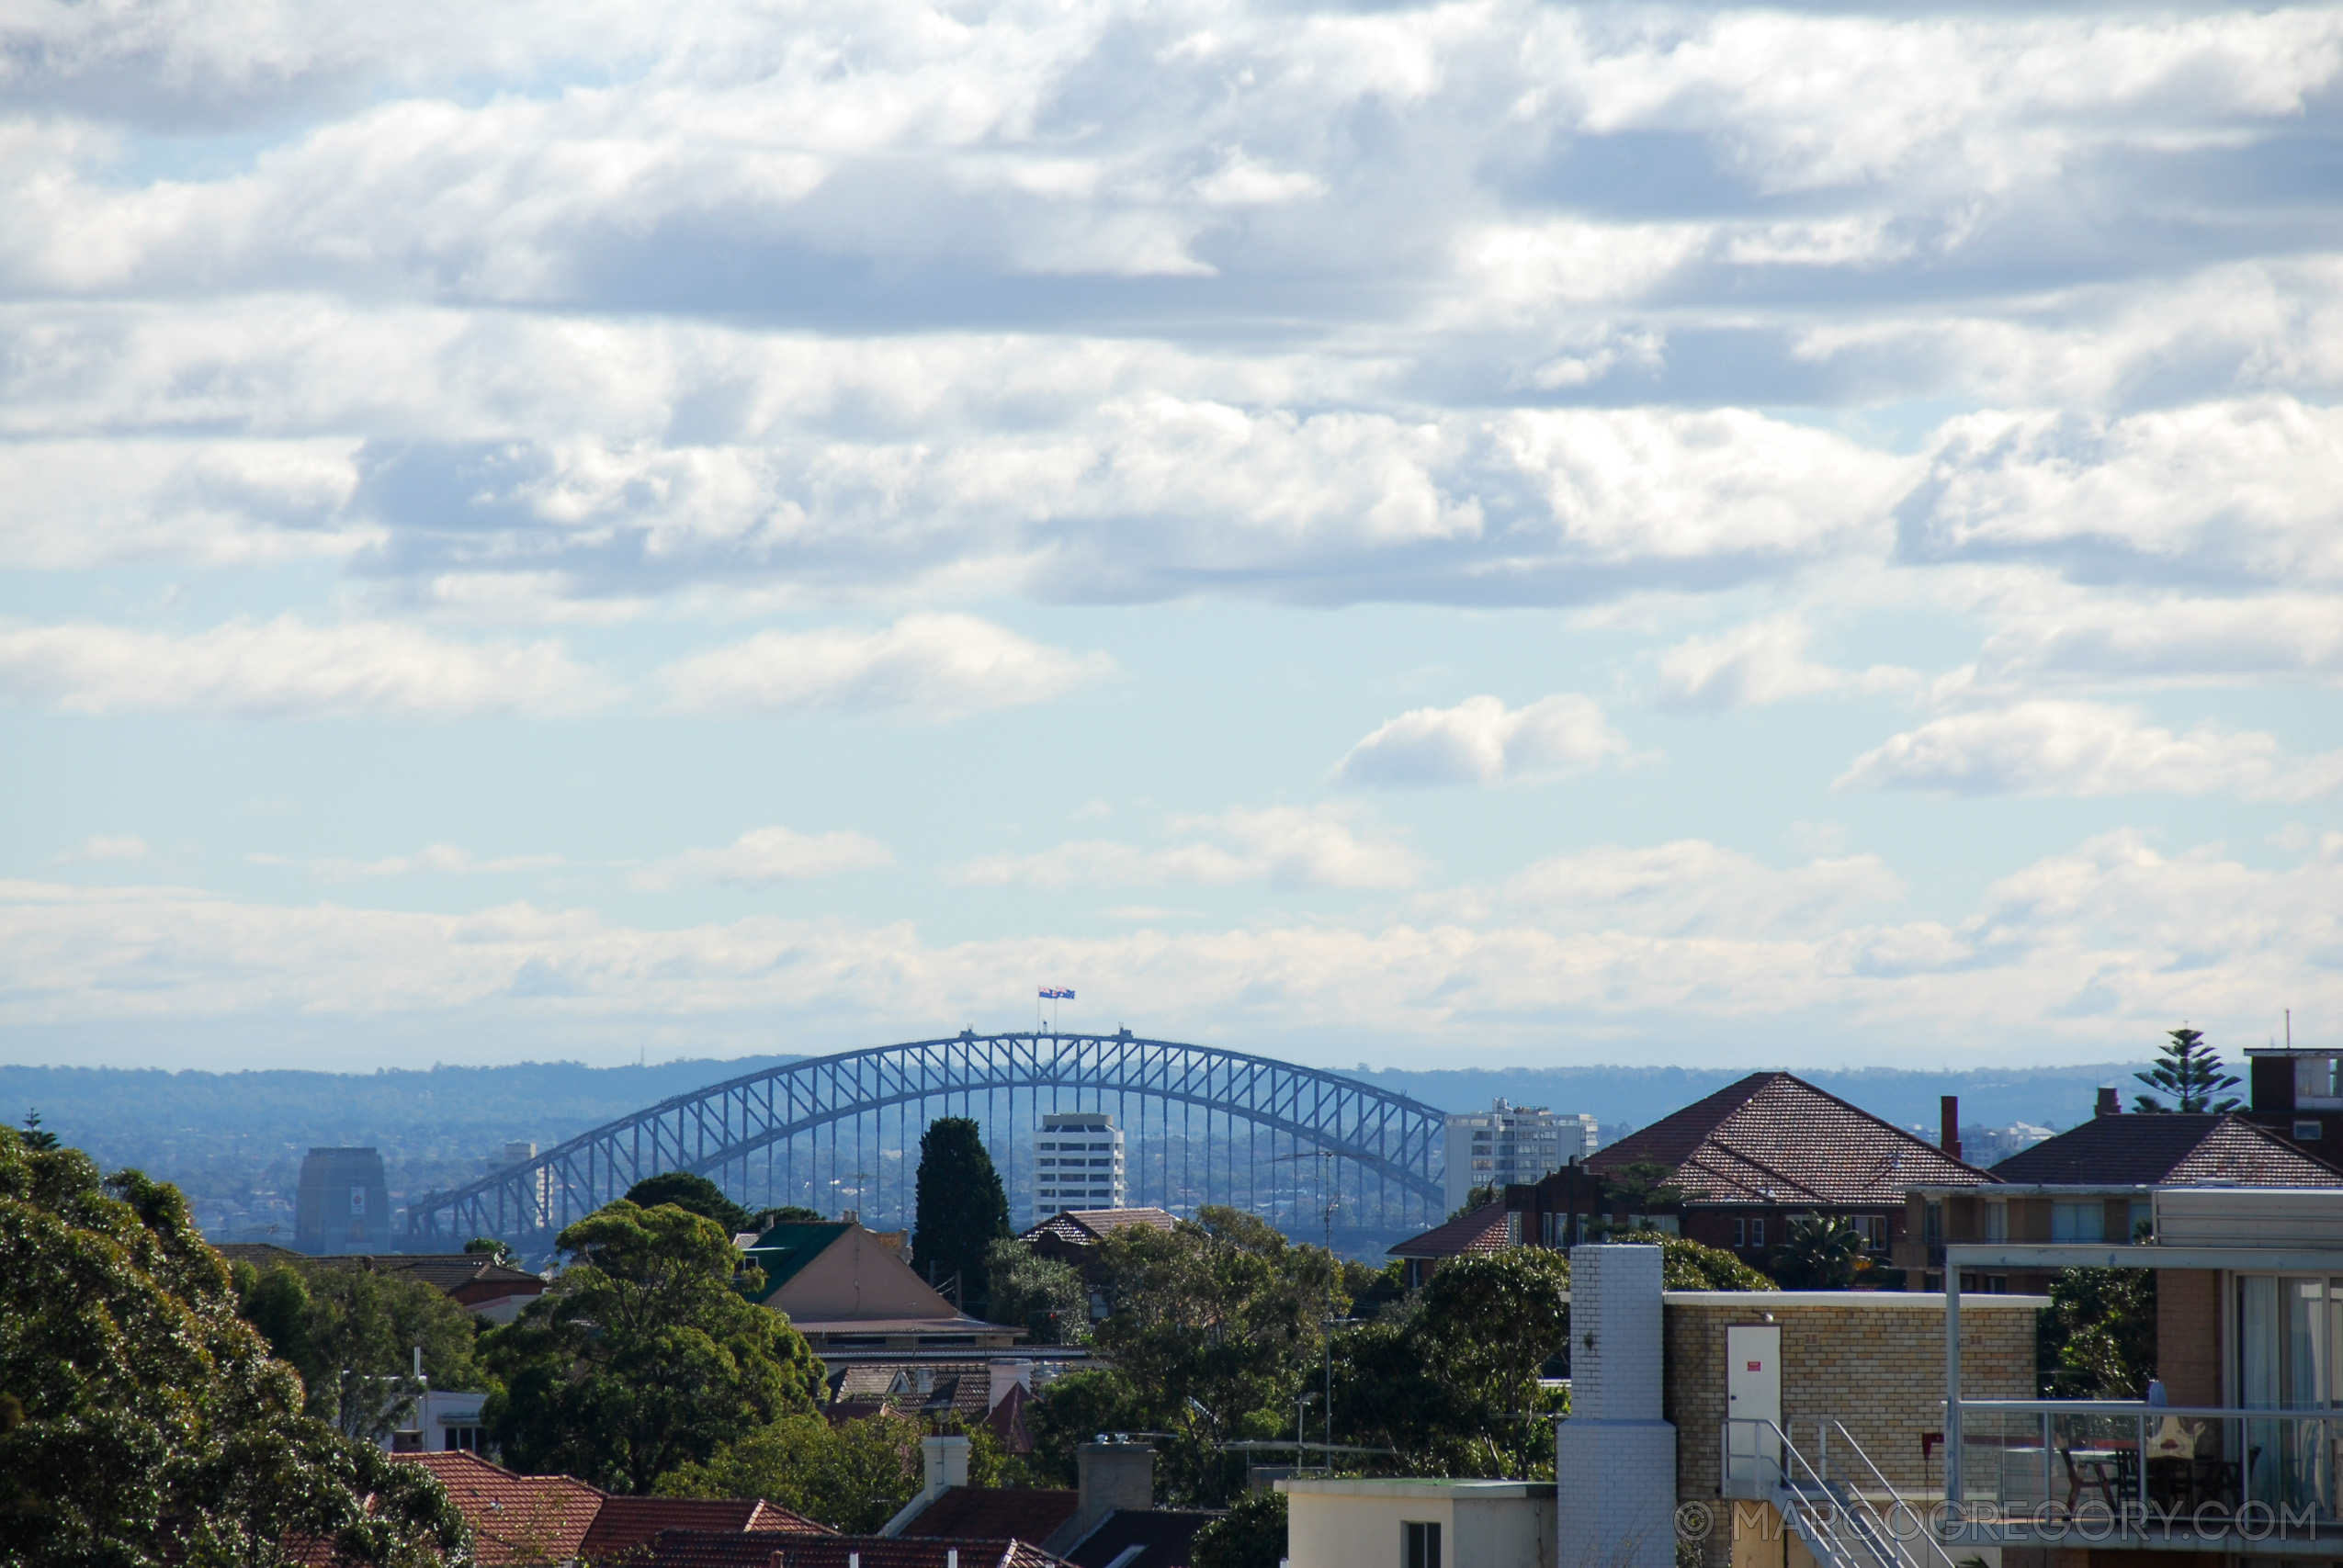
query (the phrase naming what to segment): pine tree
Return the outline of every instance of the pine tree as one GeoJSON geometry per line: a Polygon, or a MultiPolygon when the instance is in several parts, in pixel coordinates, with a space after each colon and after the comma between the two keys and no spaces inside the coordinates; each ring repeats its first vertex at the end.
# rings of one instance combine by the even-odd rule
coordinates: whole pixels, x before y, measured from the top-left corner
{"type": "Polygon", "coordinates": [[[2239,1086],[2239,1077],[2224,1073],[2217,1051],[2203,1043],[2202,1032],[2185,1027],[2168,1032],[2169,1041],[2161,1050],[2159,1062],[2150,1070],[2134,1076],[2158,1093],[2135,1095],[2135,1111],[2142,1113],[2191,1112],[2226,1112],[2240,1110],[2242,1102],[2235,1097],[2214,1100],[2222,1091],[2239,1086]],[[2168,1096],[2178,1103],[2168,1105],[2156,1095],[2168,1096]]]}
{"type": "Polygon", "coordinates": [[[989,1303],[985,1253],[993,1241],[1011,1235],[1005,1191],[981,1139],[979,1123],[968,1118],[943,1118],[934,1122],[921,1138],[921,1159],[916,1177],[917,1214],[911,1249],[918,1269],[938,1284],[958,1273],[964,1311],[979,1312],[989,1303]]]}

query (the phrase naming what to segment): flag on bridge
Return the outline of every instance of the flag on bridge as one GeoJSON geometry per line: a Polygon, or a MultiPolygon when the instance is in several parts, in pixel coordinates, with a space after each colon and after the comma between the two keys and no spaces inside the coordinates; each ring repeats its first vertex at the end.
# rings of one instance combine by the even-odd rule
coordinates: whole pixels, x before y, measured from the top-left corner
{"type": "Polygon", "coordinates": [[[1075,999],[1075,992],[1070,988],[1048,987],[1039,988],[1038,996],[1044,999],[1075,999]]]}

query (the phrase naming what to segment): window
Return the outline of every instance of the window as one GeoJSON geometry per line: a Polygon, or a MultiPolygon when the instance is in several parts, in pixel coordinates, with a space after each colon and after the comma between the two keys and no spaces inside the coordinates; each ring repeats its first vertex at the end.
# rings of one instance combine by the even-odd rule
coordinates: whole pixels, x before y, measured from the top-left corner
{"type": "Polygon", "coordinates": [[[2057,1201],[2053,1204],[2053,1241],[2068,1243],[2080,1242],[2100,1242],[2105,1239],[2104,1228],[2105,1206],[2100,1200],[2080,1201],[2057,1201]]]}
{"type": "Polygon", "coordinates": [[[2323,1123],[2315,1120],[2298,1120],[2293,1122],[2292,1136],[2297,1141],[2314,1141],[2322,1138],[2323,1123]]]}
{"type": "Polygon", "coordinates": [[[1762,1247],[1766,1245],[1766,1222],[1762,1217],[1749,1221],[1750,1238],[1749,1245],[1753,1247],[1762,1247]]]}
{"type": "Polygon", "coordinates": [[[2007,1201],[1989,1201],[1985,1203],[1984,1239],[1988,1242],[2006,1242],[2009,1238],[2009,1205],[2007,1201]]]}
{"type": "Polygon", "coordinates": [[[447,1450],[480,1453],[484,1451],[484,1430],[477,1427],[452,1427],[445,1430],[445,1446],[447,1450]]]}
{"type": "Polygon", "coordinates": [[[1442,1568],[1441,1525],[1438,1521],[1404,1521],[1403,1525],[1404,1556],[1402,1568],[1442,1568]]]}
{"type": "Polygon", "coordinates": [[[2127,1239],[2135,1242],[2152,1239],[2154,1233],[2153,1205],[2150,1201],[2135,1200],[2129,1204],[2127,1239]]]}
{"type": "Polygon", "coordinates": [[[1864,1247],[1871,1251],[1883,1251],[1886,1249],[1888,1223],[1885,1216],[1874,1215],[1855,1216],[1853,1224],[1862,1238],[1864,1247]]]}
{"type": "Polygon", "coordinates": [[[2338,1059],[2331,1057],[2302,1057],[2295,1060],[2296,1094],[2299,1099],[2326,1100],[2343,1096],[2343,1087],[2338,1087],[2338,1059]]]}
{"type": "Polygon", "coordinates": [[[1733,1243],[1736,1247],[1748,1246],[1747,1237],[1748,1221],[1743,1218],[1736,1218],[1733,1223],[1733,1243]]]}

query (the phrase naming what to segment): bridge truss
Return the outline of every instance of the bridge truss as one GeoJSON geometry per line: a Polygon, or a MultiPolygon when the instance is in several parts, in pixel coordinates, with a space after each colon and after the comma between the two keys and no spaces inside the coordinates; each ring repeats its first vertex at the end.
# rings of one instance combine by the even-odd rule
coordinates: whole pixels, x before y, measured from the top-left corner
{"type": "Polygon", "coordinates": [[[703,1173],[752,1210],[796,1202],[828,1214],[853,1208],[874,1229],[911,1224],[920,1134],[935,1116],[976,1118],[1009,1194],[1014,1227],[1033,1221],[1033,1131],[1045,1112],[1108,1111],[1126,1134],[1128,1201],[1190,1215],[1207,1202],[1248,1208],[1298,1235],[1316,1235],[1330,1205],[1337,1228],[1360,1235],[1420,1228],[1440,1218],[1443,1115],[1429,1106],[1357,1079],[1216,1047],[1132,1037],[1041,1031],[932,1039],[798,1061],[681,1095],[582,1134],[457,1190],[418,1197],[407,1211],[410,1243],[451,1245],[484,1234],[536,1244],[623,1193],[638,1179],[670,1169],[703,1173]]]}

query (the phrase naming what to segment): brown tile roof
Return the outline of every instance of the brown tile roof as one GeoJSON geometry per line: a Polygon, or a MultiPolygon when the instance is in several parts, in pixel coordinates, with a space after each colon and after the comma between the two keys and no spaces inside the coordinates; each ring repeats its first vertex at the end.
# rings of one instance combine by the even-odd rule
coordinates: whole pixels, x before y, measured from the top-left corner
{"type": "Polygon", "coordinates": [[[1387,1248],[1387,1256],[1408,1258],[1443,1259],[1465,1255],[1502,1251],[1510,1243],[1510,1216],[1502,1201],[1489,1203],[1387,1248]]]}
{"type": "Polygon", "coordinates": [[[1066,1210],[1022,1233],[1020,1239],[1033,1239],[1045,1235],[1076,1245],[1091,1245],[1111,1233],[1133,1226],[1169,1231],[1178,1224],[1177,1216],[1159,1207],[1133,1207],[1118,1209],[1066,1210]]]}
{"type": "Polygon", "coordinates": [[[989,1363],[875,1362],[846,1365],[834,1387],[833,1399],[857,1404],[883,1403],[901,1410],[938,1414],[948,1410],[971,1424],[990,1415],[991,1371],[989,1363]]]}
{"type": "Polygon", "coordinates": [[[957,1568],[1062,1568],[1061,1561],[1022,1540],[881,1538],[869,1536],[787,1537],[777,1546],[772,1537],[673,1529],[656,1537],[645,1568],[951,1568],[956,1552],[957,1568]]]}
{"type": "Polygon", "coordinates": [[[606,1497],[600,1491],[570,1476],[521,1476],[466,1451],[391,1455],[395,1461],[423,1465],[437,1477],[475,1534],[475,1561],[484,1565],[562,1562],[577,1556],[606,1497]]]}
{"type": "Polygon", "coordinates": [[[2192,1113],[2132,1114],[2095,1117],[1994,1166],[1992,1174],[2003,1181],[2030,1184],[2134,1186],[2167,1185],[2222,1185],[2343,1188],[2343,1174],[2271,1132],[2234,1114],[2192,1113]]]}
{"type": "Polygon", "coordinates": [[[1134,1545],[1142,1549],[1126,1568],[1188,1568],[1192,1540],[1204,1525],[1221,1515],[1212,1510],[1115,1510],[1102,1524],[1063,1555],[1076,1568],[1107,1568],[1134,1545]]]}
{"type": "Polygon", "coordinates": [[[631,1566],[648,1558],[651,1541],[662,1531],[673,1529],[825,1535],[836,1532],[777,1505],[760,1500],[691,1499],[642,1496],[606,1496],[583,1540],[579,1555],[596,1564],[623,1562],[631,1566]]]}
{"type": "Polygon", "coordinates": [[[1072,1489],[986,1488],[962,1485],[948,1488],[907,1523],[900,1533],[902,1538],[1015,1538],[1029,1541],[1047,1540],[1079,1509],[1079,1494],[1072,1489]]]}
{"type": "Polygon", "coordinates": [[[1930,1142],[1870,1114],[1783,1071],[1752,1075],[1606,1147],[1587,1160],[1587,1168],[1601,1174],[1636,1161],[1653,1161],[1672,1170],[1671,1181],[1693,1202],[1755,1203],[1901,1203],[1912,1186],[1967,1187],[1992,1184],[1994,1177],[1953,1158],[1930,1142]]]}

